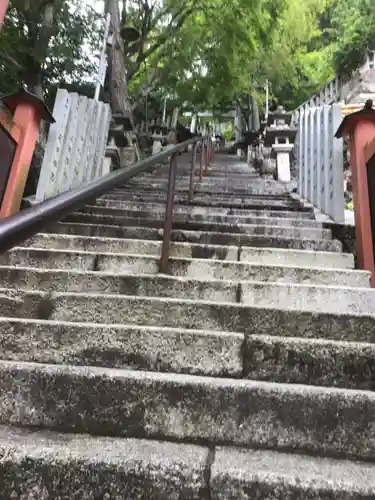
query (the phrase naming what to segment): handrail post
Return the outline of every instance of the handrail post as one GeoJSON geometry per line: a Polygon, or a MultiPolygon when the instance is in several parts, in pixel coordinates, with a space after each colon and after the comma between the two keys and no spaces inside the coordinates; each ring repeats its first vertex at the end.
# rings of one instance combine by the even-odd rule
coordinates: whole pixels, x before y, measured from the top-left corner
{"type": "Polygon", "coordinates": [[[204,139],[202,139],[201,146],[200,162],[200,166],[199,179],[201,183],[203,175],[203,170],[204,152],[204,139]]]}
{"type": "Polygon", "coordinates": [[[189,193],[188,198],[190,203],[192,202],[194,194],[194,175],[195,171],[196,157],[197,143],[195,143],[192,148],[191,169],[190,174],[189,189],[189,193]]]}
{"type": "Polygon", "coordinates": [[[209,162],[208,160],[209,165],[211,165],[213,156],[213,143],[212,138],[209,138],[209,162]]]}
{"type": "MultiPolygon", "coordinates": [[[[201,140],[196,137],[170,147],[171,148],[138,162],[128,168],[109,173],[103,177],[62,193],[54,197],[32,206],[2,220],[0,224],[0,254],[19,244],[42,230],[47,226],[60,220],[67,215],[86,205],[109,191],[122,185],[128,180],[135,176],[147,171],[166,160],[171,160],[171,156],[201,140]]],[[[174,175],[174,182],[169,184],[173,194],[176,178],[176,164],[170,173],[174,175]]],[[[171,197],[171,207],[173,210],[173,196],[171,197]]]]}
{"type": "Polygon", "coordinates": [[[205,144],[204,161],[204,173],[206,173],[208,169],[208,140],[209,139],[205,138],[205,144]]]}
{"type": "Polygon", "coordinates": [[[176,183],[177,167],[177,153],[173,153],[170,158],[169,164],[169,168],[168,187],[166,204],[164,224],[163,239],[161,256],[159,269],[162,274],[167,274],[168,270],[169,258],[170,240],[172,228],[173,218],[173,211],[175,188],[176,183]]]}

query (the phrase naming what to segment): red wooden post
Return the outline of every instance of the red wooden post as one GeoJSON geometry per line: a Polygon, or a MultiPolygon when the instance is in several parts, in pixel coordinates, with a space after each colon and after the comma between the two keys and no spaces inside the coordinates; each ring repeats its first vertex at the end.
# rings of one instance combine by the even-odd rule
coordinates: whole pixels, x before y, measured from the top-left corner
{"type": "Polygon", "coordinates": [[[363,109],[345,117],[335,135],[335,138],[348,137],[349,141],[350,160],[352,173],[352,185],[354,212],[355,219],[356,249],[359,268],[367,270],[371,272],[371,286],[375,289],[375,266],[373,236],[371,218],[369,192],[369,181],[367,169],[367,164],[369,160],[368,153],[366,155],[366,147],[375,137],[375,111],[372,109],[363,109]]]}
{"type": "Polygon", "coordinates": [[[2,28],[2,26],[4,23],[5,15],[8,7],[9,1],[10,0],[0,0],[0,32],[2,28]]]}
{"type": "Polygon", "coordinates": [[[10,134],[17,143],[14,155],[9,166],[9,173],[4,180],[3,191],[4,195],[1,202],[0,213],[0,219],[8,217],[18,212],[20,207],[37,138],[41,119],[53,123],[54,119],[44,102],[40,99],[23,88],[15,93],[4,97],[0,100],[13,115],[14,127],[21,130],[17,140],[11,132],[10,134]]]}

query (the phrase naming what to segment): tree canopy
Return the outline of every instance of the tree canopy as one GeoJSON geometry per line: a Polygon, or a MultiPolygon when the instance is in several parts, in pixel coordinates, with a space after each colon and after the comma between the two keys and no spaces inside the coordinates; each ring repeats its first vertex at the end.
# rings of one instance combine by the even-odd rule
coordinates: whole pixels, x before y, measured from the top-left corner
{"type": "MultiPolygon", "coordinates": [[[[150,103],[159,109],[164,98],[168,97],[169,104],[182,106],[194,111],[206,108],[219,112],[232,107],[235,103],[244,108],[249,104],[249,96],[254,96],[262,107],[265,97],[264,86],[268,80],[272,98],[291,109],[308,98],[338,72],[343,75],[351,74],[360,64],[367,49],[375,48],[371,44],[375,37],[375,10],[371,0],[253,0],[118,0],[122,28],[131,27],[138,29],[139,39],[134,41],[124,38],[124,60],[129,88],[135,102],[142,106],[147,95],[150,103]]],[[[4,27],[0,34],[0,93],[10,92],[23,82],[38,94],[44,94],[57,85],[72,85],[93,89],[92,74],[97,65],[105,1],[99,0],[11,0],[4,27]]]]}

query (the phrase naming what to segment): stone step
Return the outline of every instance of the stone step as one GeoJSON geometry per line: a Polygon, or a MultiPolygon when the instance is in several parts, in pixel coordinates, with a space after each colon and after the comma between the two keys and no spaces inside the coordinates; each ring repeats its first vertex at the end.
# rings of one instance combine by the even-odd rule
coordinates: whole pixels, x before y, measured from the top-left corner
{"type": "MultiPolygon", "coordinates": [[[[295,227],[290,225],[278,226],[275,220],[272,218],[272,225],[238,224],[234,224],[212,223],[200,221],[195,222],[190,219],[183,221],[173,220],[173,230],[219,233],[231,233],[248,235],[292,237],[304,239],[317,240],[331,239],[332,234],[330,230],[317,227],[295,227]]],[[[140,217],[124,217],[115,215],[95,213],[83,213],[77,212],[69,215],[65,218],[63,222],[69,222],[86,224],[105,225],[109,225],[125,227],[140,227],[162,229],[164,226],[164,220],[151,218],[147,219],[140,217]]],[[[289,224],[289,219],[286,219],[286,223],[289,224]]]]}
{"type": "MultiPolygon", "coordinates": [[[[171,241],[183,243],[192,243],[201,245],[238,246],[246,246],[272,248],[288,248],[302,250],[311,250],[329,252],[342,252],[342,244],[336,240],[325,239],[323,240],[307,239],[305,234],[302,238],[286,235],[285,227],[281,235],[272,236],[229,233],[222,233],[191,231],[172,230],[171,235],[171,241]]],[[[100,237],[137,239],[152,240],[162,240],[163,229],[140,227],[128,227],[109,225],[89,224],[68,222],[70,223],[58,223],[49,228],[46,228],[46,231],[59,234],[78,235],[100,237]]],[[[266,231],[269,227],[264,226],[266,231]]]]}
{"type": "MultiPolygon", "coordinates": [[[[372,288],[349,287],[344,285],[338,286],[296,284],[297,277],[279,278],[286,281],[294,279],[294,283],[267,282],[252,280],[234,281],[219,279],[208,279],[152,274],[147,274],[144,269],[141,273],[123,274],[119,271],[109,272],[60,270],[55,263],[55,269],[49,270],[26,267],[14,269],[10,267],[0,268],[1,286],[6,288],[27,289],[40,289],[48,292],[85,292],[100,294],[121,294],[129,296],[162,297],[207,301],[236,302],[267,308],[272,307],[288,310],[339,312],[342,308],[351,313],[372,313],[375,309],[375,292],[372,288]]],[[[280,271],[281,277],[284,270],[281,266],[280,271]]]]}
{"type": "MultiPolygon", "coordinates": [[[[203,179],[208,179],[212,182],[216,180],[220,183],[229,180],[240,182],[244,179],[248,180],[249,182],[261,179],[258,174],[250,171],[248,172],[236,172],[238,173],[222,170],[210,169],[206,173],[203,168],[202,175],[203,179]]],[[[156,170],[152,173],[147,173],[137,176],[137,179],[141,179],[145,181],[154,181],[157,176],[157,180],[167,180],[168,176],[168,170],[156,170]]],[[[177,172],[178,178],[183,177],[189,181],[191,168],[190,165],[186,168],[179,168],[177,172]]],[[[200,172],[199,166],[196,166],[194,173],[194,179],[195,181],[199,180],[200,172]]]]}
{"type": "MultiPolygon", "coordinates": [[[[308,227],[322,229],[322,223],[312,219],[275,218],[263,217],[247,217],[231,215],[192,214],[174,213],[173,218],[175,223],[203,222],[205,224],[219,224],[234,226],[246,224],[255,225],[267,225],[297,227],[308,227]]],[[[107,216],[133,218],[140,220],[145,219],[159,220],[164,221],[165,213],[165,208],[162,206],[160,211],[152,211],[148,209],[142,211],[138,210],[126,210],[119,208],[111,208],[93,205],[89,205],[77,211],[81,213],[98,214],[107,216]]]]}
{"type": "MultiPolygon", "coordinates": [[[[225,192],[211,193],[200,192],[195,189],[194,201],[197,199],[201,201],[205,200],[209,200],[213,202],[222,200],[224,202],[233,202],[233,200],[242,200],[247,199],[249,203],[258,201],[260,202],[277,203],[281,203],[298,206],[300,203],[297,199],[289,196],[273,196],[269,194],[257,193],[259,194],[243,193],[229,193],[225,192]]],[[[164,200],[166,197],[167,191],[145,186],[143,188],[125,185],[123,188],[114,190],[102,195],[104,197],[116,197],[119,199],[127,200],[132,195],[147,197],[151,199],[152,197],[164,200]]],[[[175,190],[175,200],[186,200],[188,196],[188,186],[187,188],[175,190]]]]}
{"type": "MultiPolygon", "coordinates": [[[[253,210],[267,210],[276,211],[274,210],[289,211],[308,212],[313,213],[312,207],[305,207],[295,202],[284,202],[277,200],[269,200],[253,199],[248,197],[244,198],[236,197],[216,197],[211,199],[206,195],[195,195],[193,201],[189,203],[187,193],[181,195],[177,194],[175,197],[175,205],[182,205],[193,206],[197,205],[201,207],[217,207],[253,210]]],[[[102,198],[115,201],[126,201],[133,202],[140,201],[150,203],[166,203],[166,194],[153,192],[149,193],[129,192],[128,193],[103,195],[102,198]]]]}
{"type": "Polygon", "coordinates": [[[375,312],[375,290],[371,288],[357,288],[341,286],[315,285],[299,284],[277,283],[269,283],[250,281],[241,283],[240,290],[241,294],[238,302],[242,302],[249,305],[255,305],[259,307],[276,307],[282,309],[290,309],[308,311],[322,311],[335,313],[344,310],[349,313],[371,313],[375,312]]]}
{"type": "Polygon", "coordinates": [[[220,377],[240,378],[243,374],[242,352],[244,344],[244,335],[240,333],[174,328],[108,324],[97,324],[39,320],[0,318],[0,326],[3,340],[0,345],[1,359],[17,361],[31,361],[41,363],[100,366],[110,368],[115,368],[193,374],[220,377]]]}
{"type": "MultiPolygon", "coordinates": [[[[144,240],[119,238],[104,238],[85,236],[80,236],[65,234],[58,234],[40,233],[22,243],[22,247],[68,250],[86,251],[104,253],[122,253],[161,256],[162,245],[161,241],[144,240]]],[[[188,243],[182,243],[172,242],[169,249],[170,257],[201,258],[237,261],[240,250],[238,246],[199,245],[188,243]]],[[[337,258],[337,260],[331,258],[331,253],[326,252],[321,256],[323,264],[328,258],[328,263],[337,263],[337,267],[345,268],[353,267],[349,259],[345,258],[350,254],[334,254],[337,258]]],[[[320,257],[318,254],[316,262],[320,262],[320,257]]],[[[256,253],[258,249],[254,249],[256,253]]],[[[253,255],[250,251],[249,255],[253,255]]]]}
{"type": "MultiPolygon", "coordinates": [[[[298,284],[329,285],[366,288],[370,288],[370,275],[369,271],[355,270],[299,267],[294,265],[273,265],[257,264],[240,261],[225,261],[195,258],[194,259],[173,257],[169,259],[168,274],[173,276],[193,278],[201,280],[214,280],[243,281],[252,280],[264,282],[298,284]]],[[[90,271],[119,274],[159,274],[160,258],[155,256],[134,254],[124,254],[66,250],[15,247],[9,251],[0,255],[0,266],[16,266],[58,270],[67,269],[71,271],[90,271]]],[[[1,272],[2,279],[5,279],[5,272],[1,272]]]]}
{"type": "MultiPolygon", "coordinates": [[[[196,182],[194,188],[196,193],[201,195],[218,196],[216,197],[227,196],[236,197],[269,195],[269,199],[274,194],[275,198],[281,195],[287,203],[288,199],[283,197],[286,193],[285,186],[273,193],[271,188],[267,189],[264,185],[251,183],[247,188],[242,185],[234,185],[227,184],[218,185],[215,183],[212,184],[200,182],[196,182]]],[[[165,194],[168,188],[168,183],[152,182],[154,183],[147,184],[137,183],[127,184],[122,188],[117,189],[113,192],[120,194],[134,191],[148,193],[155,193],[165,194]]],[[[176,182],[175,189],[177,193],[186,193],[189,189],[189,183],[176,182]]]]}
{"type": "Polygon", "coordinates": [[[0,289],[0,303],[2,316],[7,317],[107,324],[131,324],[143,326],[206,330],[227,331],[259,335],[277,335],[282,337],[321,338],[336,340],[358,340],[362,342],[375,342],[375,317],[374,313],[331,312],[285,309],[278,307],[264,307],[235,303],[202,301],[183,299],[163,298],[87,293],[55,293],[10,289],[0,289]]]}
{"type": "Polygon", "coordinates": [[[257,335],[246,336],[243,355],[243,375],[250,379],[281,383],[299,384],[375,391],[375,344],[371,343],[336,341],[321,339],[310,339],[257,335]]]}
{"type": "MultiPolygon", "coordinates": [[[[244,199],[249,203],[254,203],[258,201],[263,204],[267,203],[276,205],[298,207],[301,203],[295,199],[289,198],[280,198],[269,196],[264,196],[263,193],[249,193],[245,190],[241,191],[221,191],[196,190],[194,196],[193,201],[200,204],[201,201],[232,203],[242,203],[244,199]]],[[[146,201],[161,200],[165,201],[168,191],[150,187],[142,189],[135,186],[127,186],[126,188],[115,190],[107,195],[121,199],[133,199],[132,196],[141,197],[146,201]]],[[[188,200],[188,186],[184,189],[175,189],[175,200],[188,200]]]]}
{"type": "MultiPolygon", "coordinates": [[[[197,205],[192,205],[174,204],[173,214],[221,216],[250,217],[284,218],[314,220],[314,213],[305,211],[301,212],[289,210],[290,211],[274,210],[246,210],[238,209],[238,210],[222,207],[205,207],[197,205]]],[[[95,206],[99,206],[117,209],[133,211],[149,211],[152,213],[165,213],[165,202],[155,203],[150,203],[114,200],[109,199],[99,198],[96,202],[95,206]]]]}
{"type": "Polygon", "coordinates": [[[375,344],[367,343],[259,335],[244,335],[240,333],[173,328],[137,326],[131,325],[76,323],[56,321],[0,318],[0,325],[3,341],[0,345],[0,359],[43,363],[75,365],[191,374],[215,377],[245,378],[272,382],[348,388],[362,390],[375,390],[375,367],[373,361],[375,354],[375,344]]]}
{"type": "MultiPolygon", "coordinates": [[[[208,175],[203,177],[201,180],[195,176],[193,180],[199,187],[207,187],[230,188],[243,190],[249,186],[265,186],[268,181],[267,181],[255,176],[240,176],[234,177],[230,175],[217,177],[214,178],[208,175]]],[[[168,185],[169,181],[168,171],[163,175],[155,175],[146,177],[140,176],[130,179],[118,187],[140,186],[142,188],[150,188],[161,187],[164,189],[168,185]]],[[[184,175],[180,173],[176,180],[176,187],[179,186],[189,187],[190,181],[190,175],[184,175]]],[[[288,196],[288,193],[285,188],[285,184],[275,183],[272,187],[276,186],[278,188],[283,187],[282,193],[275,193],[275,196],[288,196]]]]}
{"type": "Polygon", "coordinates": [[[210,476],[210,499],[215,500],[277,500],[369,500],[375,497],[375,470],[373,464],[297,455],[261,450],[248,450],[224,447],[215,449],[215,457],[210,476]]]}
{"type": "Polygon", "coordinates": [[[374,392],[277,383],[138,371],[22,362],[0,361],[0,423],[38,428],[42,425],[52,430],[58,431],[127,437],[142,437],[221,445],[269,448],[277,450],[347,458],[375,460],[375,432],[372,424],[375,411],[375,396],[374,392]]]}
{"type": "Polygon", "coordinates": [[[77,486],[79,482],[81,498],[116,498],[146,500],[176,499],[181,498],[221,500],[238,499],[246,500],[278,498],[300,500],[327,498],[331,500],[369,500],[375,496],[374,464],[316,457],[263,450],[248,450],[241,448],[218,447],[214,449],[200,446],[142,439],[101,437],[96,437],[85,434],[68,434],[62,435],[52,431],[38,431],[2,426],[0,430],[0,443],[4,458],[0,465],[3,480],[2,491],[4,498],[11,498],[16,494],[18,498],[35,498],[42,499],[47,487],[49,498],[77,498],[77,486]],[[136,476],[133,464],[137,464],[136,476]]]}
{"type": "Polygon", "coordinates": [[[229,302],[238,302],[239,288],[237,282],[224,280],[215,280],[205,281],[194,279],[142,273],[136,274],[103,273],[88,271],[58,270],[56,264],[54,269],[50,270],[25,267],[6,267],[0,266],[0,279],[1,287],[18,290],[41,290],[51,294],[57,292],[67,292],[80,293],[85,292],[97,294],[120,294],[128,296],[161,297],[179,298],[184,299],[229,302]]]}
{"type": "MultiPolygon", "coordinates": [[[[350,269],[354,269],[354,258],[353,254],[349,254],[336,252],[326,252],[318,251],[269,248],[256,248],[241,246],[239,253],[239,260],[245,262],[256,264],[273,265],[288,265],[315,268],[350,269]]],[[[228,260],[233,260],[229,258],[228,260]]]]}
{"type": "Polygon", "coordinates": [[[15,498],[24,499],[122,499],[155,500],[187,498],[200,500],[208,491],[209,468],[211,451],[207,448],[192,445],[148,440],[102,437],[96,437],[80,434],[60,434],[56,432],[0,427],[0,445],[2,452],[0,467],[2,479],[2,498],[7,499],[15,498]]]}
{"type": "MultiPolygon", "coordinates": [[[[245,177],[241,183],[235,184],[229,179],[225,182],[216,181],[211,182],[206,178],[197,184],[200,193],[215,194],[224,193],[238,195],[242,194],[247,196],[250,195],[261,195],[266,194],[278,196],[279,195],[285,195],[289,192],[284,184],[273,181],[260,180],[253,179],[248,181],[245,177]]],[[[144,181],[135,178],[126,184],[126,189],[166,191],[168,187],[168,181],[166,182],[155,178],[153,182],[144,181]]],[[[179,178],[176,182],[176,190],[185,190],[189,188],[189,180],[184,181],[179,178]]],[[[121,193],[125,188],[113,190],[121,193]]]]}
{"type": "MultiPolygon", "coordinates": [[[[254,264],[273,265],[289,265],[324,268],[343,269],[354,269],[354,256],[350,254],[334,252],[321,252],[302,250],[288,250],[273,248],[258,248],[229,246],[199,245],[188,243],[178,243],[172,242],[170,246],[170,257],[209,259],[225,261],[240,261],[254,264]]],[[[22,247],[83,251],[101,253],[113,253],[161,256],[162,243],[157,241],[114,238],[99,238],[84,236],[40,233],[22,243],[22,247]]]]}

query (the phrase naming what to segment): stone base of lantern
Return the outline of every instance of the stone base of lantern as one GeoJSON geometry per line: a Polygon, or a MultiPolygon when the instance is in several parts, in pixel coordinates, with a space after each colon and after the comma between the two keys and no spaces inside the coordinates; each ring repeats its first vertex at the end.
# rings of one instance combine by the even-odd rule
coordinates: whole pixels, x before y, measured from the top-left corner
{"type": "Polygon", "coordinates": [[[294,145],[292,144],[274,144],[272,147],[272,152],[276,155],[277,173],[277,177],[279,181],[286,182],[290,182],[291,178],[290,163],[290,154],[293,149],[294,145]]]}

